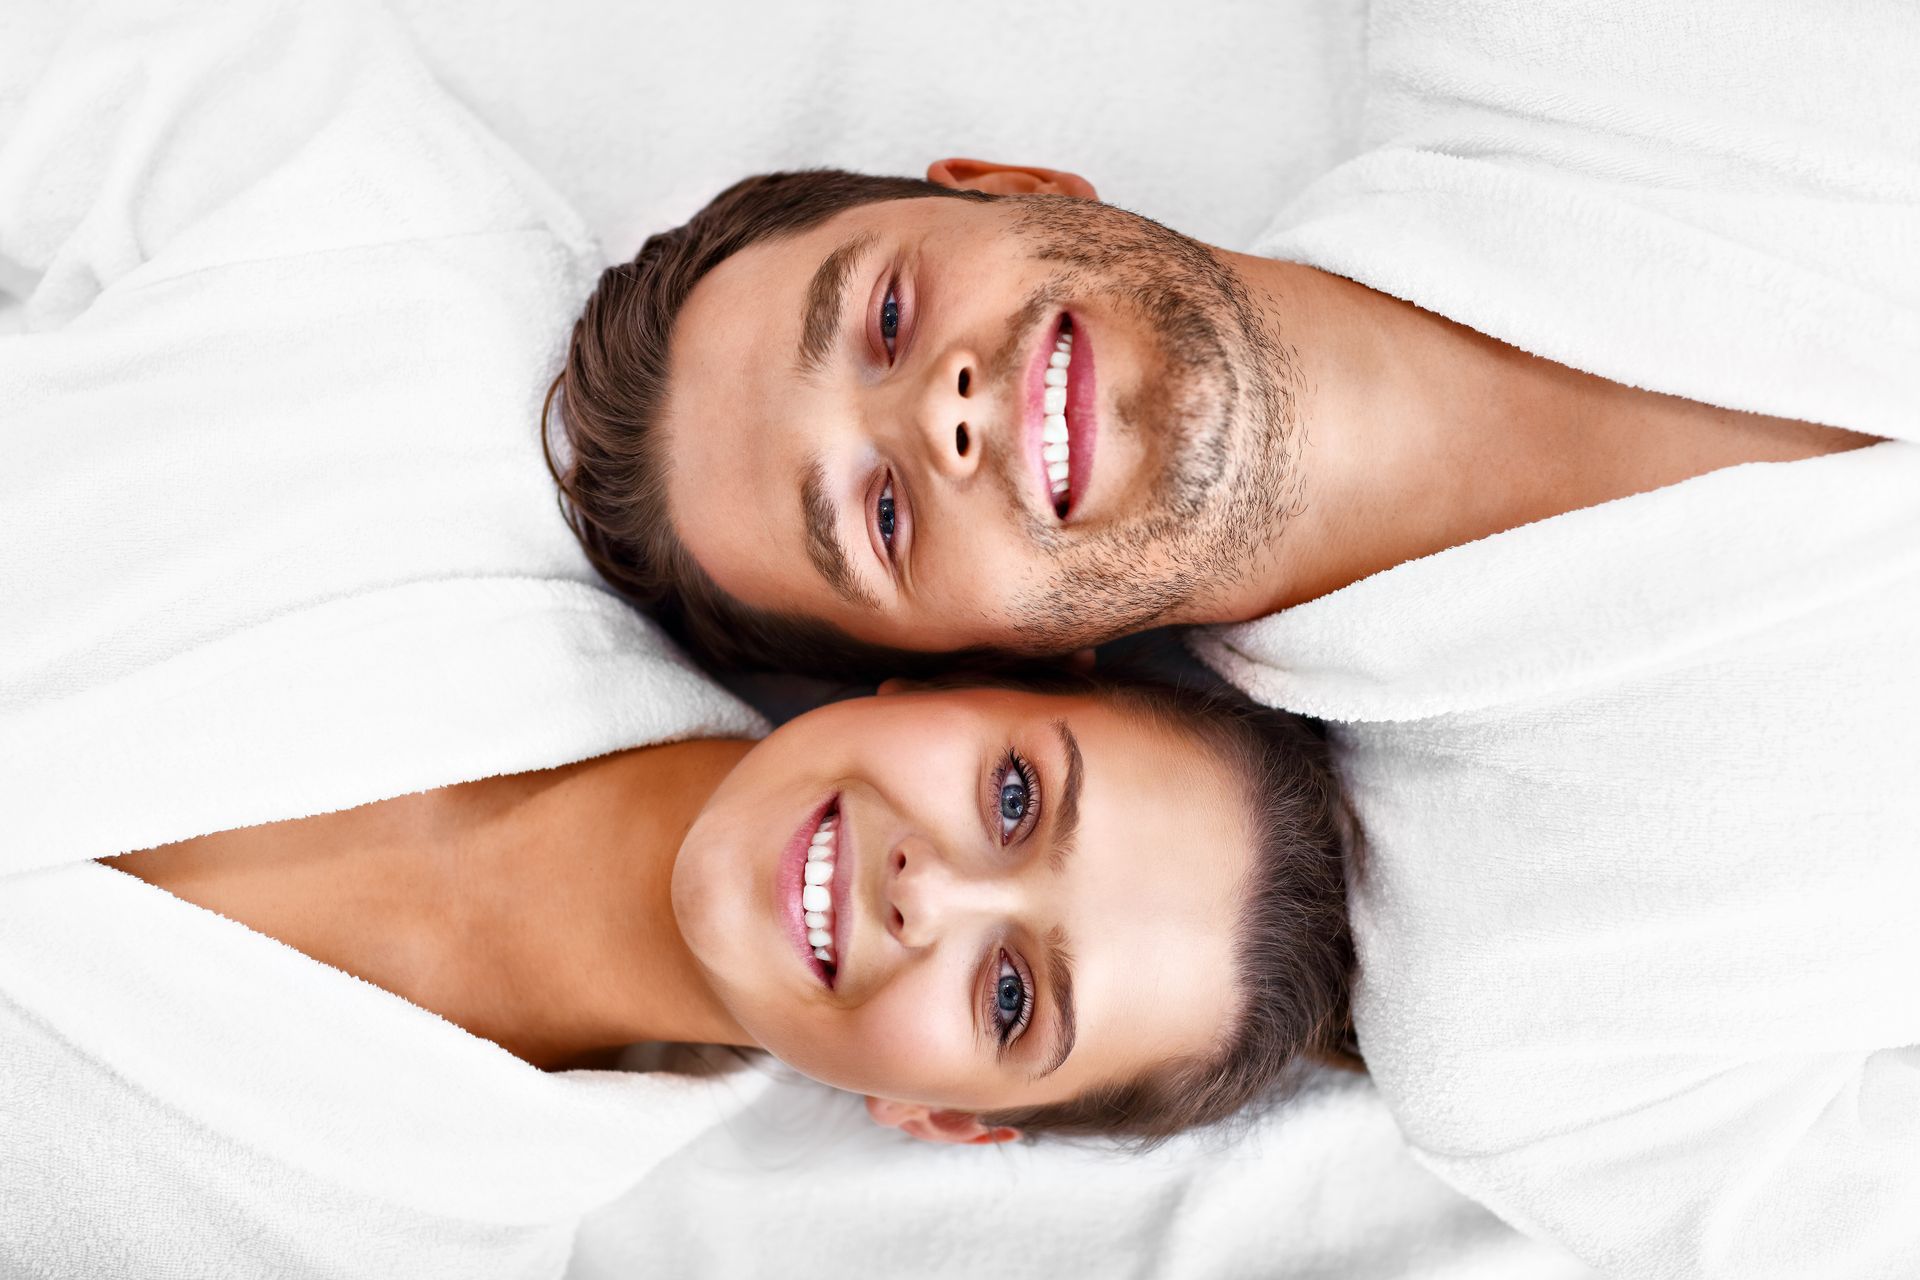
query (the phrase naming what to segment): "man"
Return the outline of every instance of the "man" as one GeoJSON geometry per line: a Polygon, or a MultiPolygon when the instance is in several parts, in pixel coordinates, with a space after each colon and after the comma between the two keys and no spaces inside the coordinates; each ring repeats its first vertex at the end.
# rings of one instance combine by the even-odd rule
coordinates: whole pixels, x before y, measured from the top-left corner
{"type": "Polygon", "coordinates": [[[1523,1227],[1558,1238],[1604,1269],[1632,1274],[1905,1275],[1915,1266],[1920,1035],[1916,789],[1920,689],[1909,656],[1920,639],[1920,451],[1908,444],[1920,419],[1920,145],[1905,67],[1920,44],[1911,13],[1863,7],[1816,29],[1789,5],[1623,22],[1613,13],[1380,5],[1373,16],[1372,149],[1310,191],[1251,257],[1211,248],[1095,202],[1085,180],[1052,170],[944,161],[921,183],[816,173],[749,180],[603,278],[579,325],[558,390],[571,518],[599,569],[634,598],[660,604],[720,656],[820,667],[978,650],[1060,653],[1162,623],[1243,624],[1195,638],[1202,656],[1266,701],[1329,719],[1367,844],[1354,895],[1361,1044],[1410,1141],[1437,1170],[1523,1227]]]}

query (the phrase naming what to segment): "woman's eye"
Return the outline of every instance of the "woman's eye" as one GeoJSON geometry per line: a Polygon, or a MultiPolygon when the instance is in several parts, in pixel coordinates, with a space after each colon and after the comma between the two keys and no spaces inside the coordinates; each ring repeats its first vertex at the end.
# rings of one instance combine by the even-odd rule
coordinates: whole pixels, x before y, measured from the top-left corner
{"type": "Polygon", "coordinates": [[[1002,844],[1010,843],[1035,810],[1035,781],[1029,765],[1016,753],[1010,751],[1002,767],[998,784],[996,806],[1002,844]]]}
{"type": "Polygon", "coordinates": [[[899,325],[899,303],[893,287],[890,285],[880,312],[879,327],[880,335],[885,346],[890,360],[894,354],[899,325]]]}
{"type": "Polygon", "coordinates": [[[1026,981],[1007,953],[1002,951],[999,958],[999,967],[992,994],[990,1012],[1002,1046],[1009,1044],[1026,1028],[1032,1013],[1032,993],[1026,981]]]}
{"type": "Polygon", "coordinates": [[[891,476],[885,483],[876,505],[876,522],[880,537],[887,552],[892,555],[896,520],[895,501],[891,476]]]}

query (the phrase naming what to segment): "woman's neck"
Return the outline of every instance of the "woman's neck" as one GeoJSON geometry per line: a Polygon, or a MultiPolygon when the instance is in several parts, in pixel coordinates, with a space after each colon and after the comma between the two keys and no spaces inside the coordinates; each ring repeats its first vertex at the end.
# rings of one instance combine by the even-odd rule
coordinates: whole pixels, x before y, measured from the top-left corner
{"type": "Polygon", "coordinates": [[[671,876],[680,841],[709,795],[752,744],[733,740],[706,740],[625,752],[553,770],[485,780],[304,819],[226,832],[113,860],[116,866],[414,1002],[545,1068],[595,1064],[625,1044],[646,1040],[750,1044],[712,993],[681,938],[671,910],[671,876]]]}

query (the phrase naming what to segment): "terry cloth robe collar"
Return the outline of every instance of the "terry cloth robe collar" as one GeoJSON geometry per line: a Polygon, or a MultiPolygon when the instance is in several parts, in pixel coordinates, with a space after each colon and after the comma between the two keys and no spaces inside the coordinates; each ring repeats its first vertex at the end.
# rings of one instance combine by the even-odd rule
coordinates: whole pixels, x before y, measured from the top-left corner
{"type": "Polygon", "coordinates": [[[503,1226],[566,1223],[620,1193],[660,1160],[754,1095],[752,1075],[717,1082],[682,1075],[584,1071],[545,1073],[405,1000],[114,869],[84,862],[9,877],[0,899],[0,999],[114,1074],[131,1093],[266,1160],[375,1202],[430,1217],[503,1226]]]}
{"type": "Polygon", "coordinates": [[[1263,703],[1333,721],[1404,721],[1570,694],[1671,662],[1907,574],[1920,552],[1920,446],[1889,442],[1792,464],[1748,464],[1530,524],[1396,566],[1319,599],[1243,624],[1196,633],[1191,643],[1203,658],[1263,703]],[[1904,501],[1899,484],[1856,485],[1855,477],[1890,468],[1907,477],[1904,501]]]}

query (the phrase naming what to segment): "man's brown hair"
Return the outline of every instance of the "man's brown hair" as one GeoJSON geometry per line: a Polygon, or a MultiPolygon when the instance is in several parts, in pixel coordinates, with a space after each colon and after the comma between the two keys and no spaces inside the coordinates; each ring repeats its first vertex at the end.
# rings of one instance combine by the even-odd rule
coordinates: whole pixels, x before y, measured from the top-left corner
{"type": "Polygon", "coordinates": [[[547,462],[559,486],[565,516],[597,571],[625,597],[646,608],[683,640],[719,666],[853,674],[925,671],[932,658],[861,644],[817,620],[749,607],[722,590],[688,553],[672,526],[667,499],[668,458],[659,424],[667,403],[670,347],[674,324],[697,283],[725,259],[751,245],[804,231],[845,210],[878,201],[936,196],[987,201],[991,196],[912,179],[820,169],[756,175],[725,189],[683,226],[649,237],[633,260],[604,271],[572,331],[564,367],[549,391],[541,425],[547,462]],[[547,423],[555,417],[566,447],[557,451],[547,423]]]}

